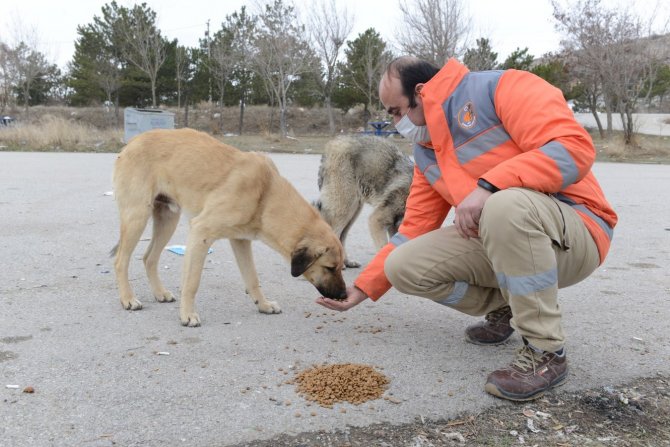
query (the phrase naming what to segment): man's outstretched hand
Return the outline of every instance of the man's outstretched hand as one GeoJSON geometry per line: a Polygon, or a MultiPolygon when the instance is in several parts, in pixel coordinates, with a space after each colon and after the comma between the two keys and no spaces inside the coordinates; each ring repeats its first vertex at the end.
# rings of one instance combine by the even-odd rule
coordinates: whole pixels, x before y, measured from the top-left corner
{"type": "Polygon", "coordinates": [[[355,286],[347,287],[347,297],[342,300],[336,300],[324,297],[319,297],[315,302],[329,309],[337,311],[346,311],[362,302],[369,297],[366,294],[355,286]]]}

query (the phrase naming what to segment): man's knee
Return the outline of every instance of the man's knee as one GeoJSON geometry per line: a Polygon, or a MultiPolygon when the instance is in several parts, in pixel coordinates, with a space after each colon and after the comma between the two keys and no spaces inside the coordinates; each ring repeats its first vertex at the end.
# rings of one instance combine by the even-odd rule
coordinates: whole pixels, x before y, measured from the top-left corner
{"type": "Polygon", "coordinates": [[[521,204],[528,203],[527,193],[522,188],[513,188],[511,189],[502,190],[491,195],[486,201],[481,215],[480,224],[487,221],[495,221],[502,218],[502,219],[506,220],[513,216],[510,212],[510,207],[515,208],[521,204]]]}
{"type": "Polygon", "coordinates": [[[520,220],[526,219],[527,214],[532,204],[527,191],[521,188],[514,188],[499,191],[493,194],[486,200],[479,222],[480,232],[494,229],[498,229],[504,232],[503,228],[513,225],[520,220]]]}

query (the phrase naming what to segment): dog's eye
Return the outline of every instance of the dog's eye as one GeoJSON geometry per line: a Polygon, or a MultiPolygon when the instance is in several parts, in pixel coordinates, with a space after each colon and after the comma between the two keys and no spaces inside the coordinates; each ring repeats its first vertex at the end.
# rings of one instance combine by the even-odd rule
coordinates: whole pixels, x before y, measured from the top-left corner
{"type": "Polygon", "coordinates": [[[336,272],[337,268],[335,267],[324,267],[330,272],[334,272],[332,273],[336,272]]]}

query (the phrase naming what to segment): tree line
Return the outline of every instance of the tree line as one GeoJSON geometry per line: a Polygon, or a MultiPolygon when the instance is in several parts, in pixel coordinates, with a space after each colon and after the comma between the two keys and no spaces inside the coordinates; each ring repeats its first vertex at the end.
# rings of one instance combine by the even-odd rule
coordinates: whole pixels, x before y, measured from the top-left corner
{"type": "Polygon", "coordinates": [[[16,105],[61,104],[85,106],[103,103],[114,106],[118,125],[119,109],[126,106],[150,107],[169,106],[184,108],[187,121],[189,106],[207,101],[221,107],[239,107],[239,119],[234,128],[220,120],[219,129],[243,134],[245,106],[253,104],[269,104],[278,111],[280,133],[288,134],[287,110],[291,105],[324,107],[328,114],[331,133],[335,133],[335,111],[362,104],[366,121],[379,110],[378,83],[386,64],[398,54],[412,54],[441,66],[452,56],[460,60],[472,70],[517,69],[532,71],[557,87],[578,109],[593,112],[602,135],[612,128],[612,114],[619,113],[625,125],[626,140],[630,143],[634,130],[632,115],[641,103],[661,105],[670,89],[670,43],[665,26],[653,28],[653,13],[647,21],[627,9],[608,9],[598,0],[552,0],[554,24],[563,38],[560,51],[536,57],[526,48],[518,48],[500,63],[488,37],[480,37],[469,45],[472,21],[461,0],[397,0],[407,31],[391,42],[386,40],[372,27],[352,38],[353,16],[333,0],[316,0],[302,17],[290,0],[272,0],[252,12],[244,5],[207,31],[195,47],[182,46],[178,40],[165,37],[157,25],[157,13],[144,3],[126,7],[113,2],[104,5],[91,22],[78,26],[74,54],[64,73],[44,56],[29,38],[12,45],[0,41],[0,111],[16,105]],[[597,112],[607,112],[607,124],[601,123],[597,112]]]}

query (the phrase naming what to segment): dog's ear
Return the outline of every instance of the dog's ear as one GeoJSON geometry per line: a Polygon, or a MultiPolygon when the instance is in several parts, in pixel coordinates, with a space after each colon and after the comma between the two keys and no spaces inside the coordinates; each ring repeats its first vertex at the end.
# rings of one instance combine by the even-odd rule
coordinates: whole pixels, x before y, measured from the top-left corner
{"type": "Polygon", "coordinates": [[[304,273],[316,260],[317,258],[314,253],[310,253],[309,248],[304,246],[296,248],[292,253],[291,256],[291,273],[293,277],[297,277],[304,273]]]}

